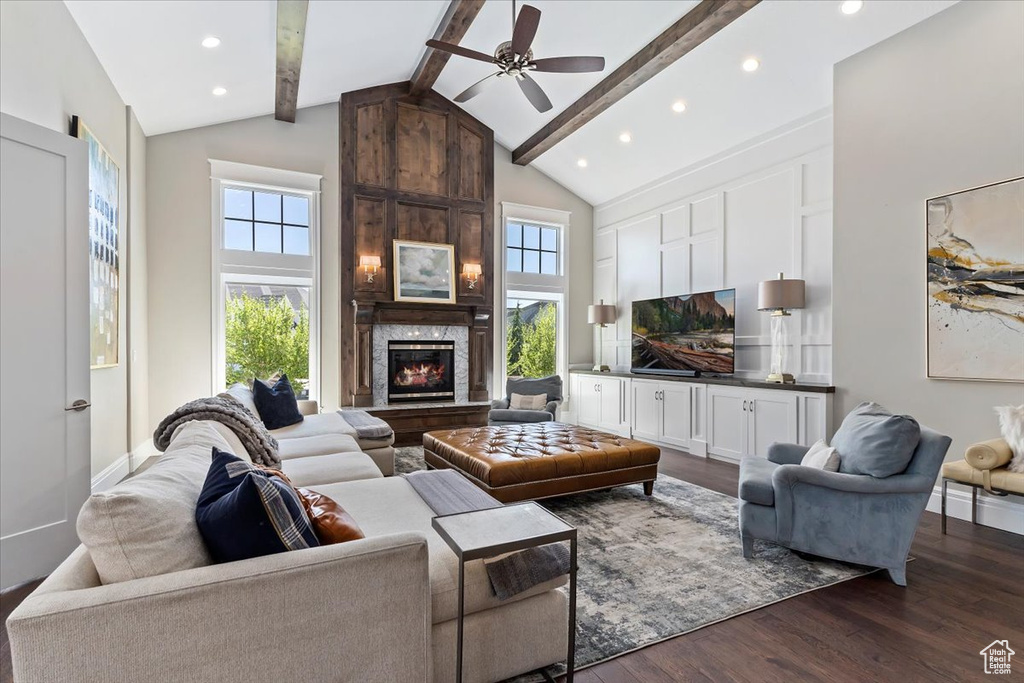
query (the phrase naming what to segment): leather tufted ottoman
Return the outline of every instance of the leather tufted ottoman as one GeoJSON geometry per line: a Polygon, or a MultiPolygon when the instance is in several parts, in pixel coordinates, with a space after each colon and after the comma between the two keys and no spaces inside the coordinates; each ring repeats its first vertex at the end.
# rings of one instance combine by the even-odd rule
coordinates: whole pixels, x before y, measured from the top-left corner
{"type": "Polygon", "coordinates": [[[550,497],[634,483],[644,483],[644,493],[651,496],[661,450],[650,444],[583,427],[555,422],[530,424],[478,427],[428,432],[423,435],[424,459],[430,467],[456,469],[488,493],[503,502],[509,502],[550,497]]]}

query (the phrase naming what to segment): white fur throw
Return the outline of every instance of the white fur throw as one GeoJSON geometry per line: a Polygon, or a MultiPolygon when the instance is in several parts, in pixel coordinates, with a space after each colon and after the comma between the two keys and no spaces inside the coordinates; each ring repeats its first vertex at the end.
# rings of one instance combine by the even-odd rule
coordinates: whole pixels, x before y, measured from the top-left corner
{"type": "Polygon", "coordinates": [[[1024,473],[1024,404],[1017,406],[1001,406],[995,408],[999,421],[1002,438],[1009,444],[1013,457],[1007,468],[1013,472],[1024,473]]]}
{"type": "Polygon", "coordinates": [[[840,456],[836,449],[827,445],[823,440],[819,440],[812,445],[802,459],[800,465],[811,467],[831,472],[838,472],[840,465],[840,456]]]}

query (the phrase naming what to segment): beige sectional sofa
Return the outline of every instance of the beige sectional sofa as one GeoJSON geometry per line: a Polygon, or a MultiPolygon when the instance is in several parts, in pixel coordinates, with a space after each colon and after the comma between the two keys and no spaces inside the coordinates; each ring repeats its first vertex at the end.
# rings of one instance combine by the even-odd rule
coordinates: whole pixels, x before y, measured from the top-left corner
{"type": "MultiPolygon", "coordinates": [[[[56,683],[210,681],[248,683],[289,681],[446,682],[454,680],[458,564],[455,556],[431,527],[432,513],[403,477],[384,477],[371,458],[360,452],[314,454],[284,459],[284,469],[297,485],[309,486],[339,502],[361,526],[366,539],[223,564],[210,564],[194,523],[194,508],[213,446],[248,457],[229,431],[212,422],[190,422],[178,429],[166,453],[152,467],[103,494],[102,504],[87,504],[79,520],[79,536],[87,540],[9,616],[8,627],[16,681],[56,683]],[[112,563],[137,578],[101,583],[112,563]]],[[[567,601],[564,576],[502,603],[493,596],[482,561],[466,567],[465,681],[497,681],[562,660],[566,646],[567,601]]],[[[325,435],[311,434],[295,439],[317,439],[325,435]]]]}

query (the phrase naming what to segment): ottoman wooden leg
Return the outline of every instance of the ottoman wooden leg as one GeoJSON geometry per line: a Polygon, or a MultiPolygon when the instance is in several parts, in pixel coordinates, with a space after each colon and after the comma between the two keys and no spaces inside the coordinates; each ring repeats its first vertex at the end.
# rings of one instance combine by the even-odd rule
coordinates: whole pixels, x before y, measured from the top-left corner
{"type": "Polygon", "coordinates": [[[643,483],[644,494],[647,496],[653,495],[654,481],[647,481],[643,483]]]}

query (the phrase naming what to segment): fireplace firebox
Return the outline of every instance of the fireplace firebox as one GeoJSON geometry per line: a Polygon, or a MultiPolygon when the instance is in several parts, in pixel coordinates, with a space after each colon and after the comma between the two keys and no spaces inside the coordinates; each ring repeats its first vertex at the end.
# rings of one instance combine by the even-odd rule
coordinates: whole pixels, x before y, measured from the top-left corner
{"type": "Polygon", "coordinates": [[[388,340],[388,403],[419,401],[453,401],[455,397],[455,341],[438,340],[430,341],[398,341],[388,340]]]}

